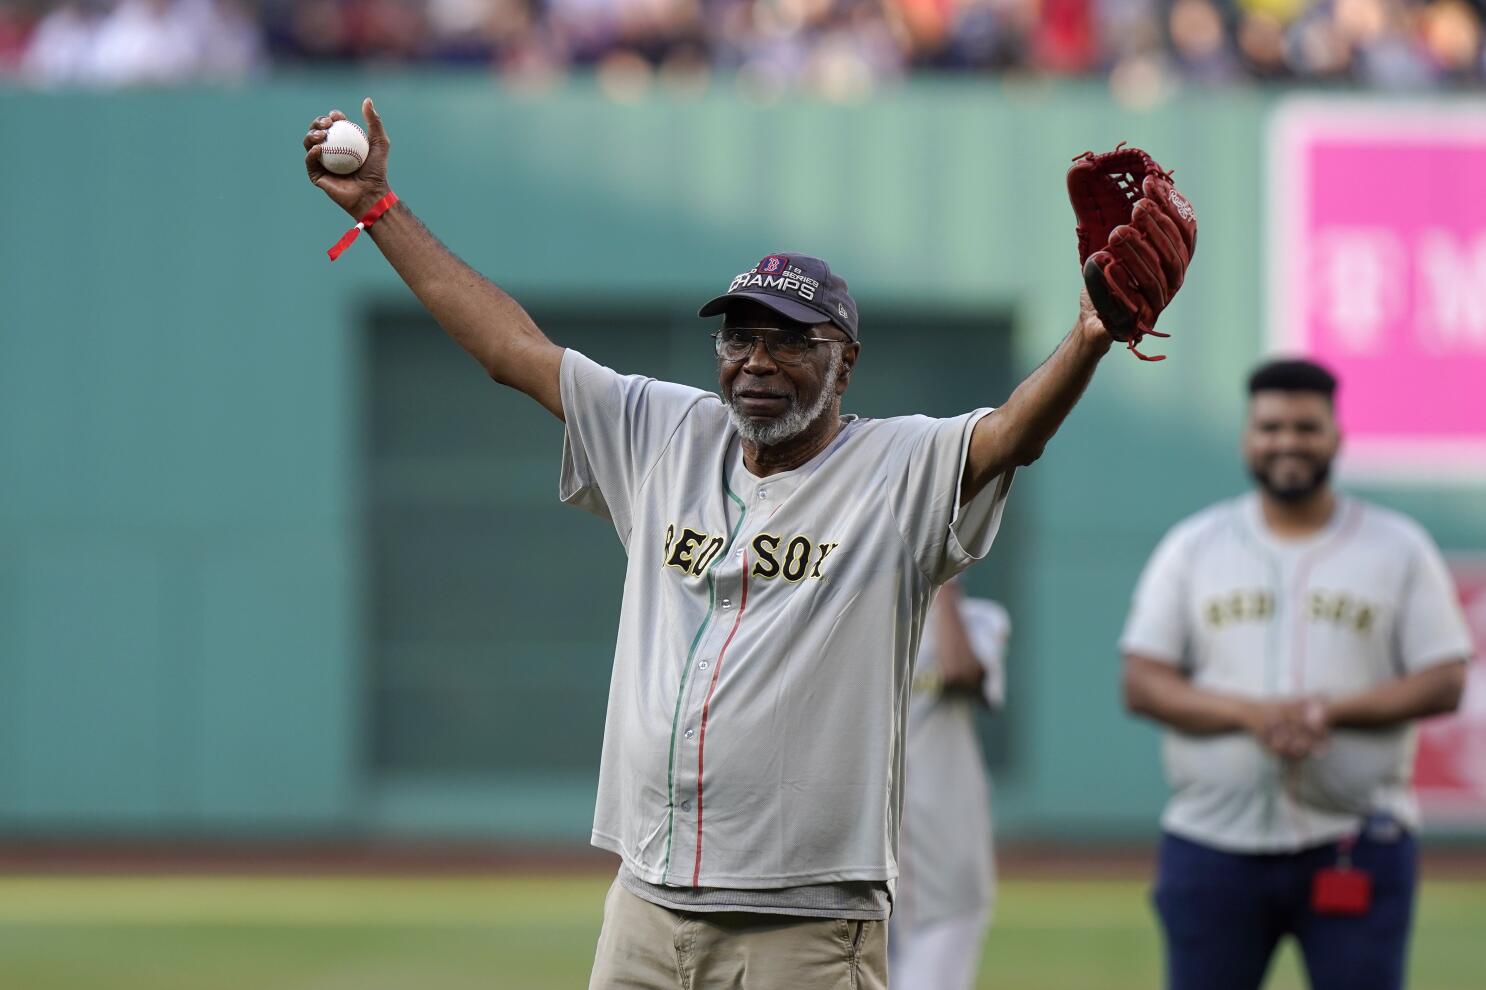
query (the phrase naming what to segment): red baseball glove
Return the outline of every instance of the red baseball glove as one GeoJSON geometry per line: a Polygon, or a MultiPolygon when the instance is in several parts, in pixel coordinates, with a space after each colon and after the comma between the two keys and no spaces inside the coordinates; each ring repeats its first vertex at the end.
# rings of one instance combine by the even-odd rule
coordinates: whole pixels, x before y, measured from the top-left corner
{"type": "Polygon", "coordinates": [[[1191,203],[1172,185],[1171,174],[1140,149],[1124,147],[1123,142],[1112,151],[1097,155],[1089,151],[1076,158],[1067,175],[1068,192],[1077,220],[1078,249],[1085,284],[1097,312],[1110,335],[1123,342],[1142,360],[1163,360],[1164,356],[1147,357],[1136,349],[1144,335],[1170,336],[1155,330],[1156,320],[1181,287],[1196,246],[1197,222],[1191,203]]]}

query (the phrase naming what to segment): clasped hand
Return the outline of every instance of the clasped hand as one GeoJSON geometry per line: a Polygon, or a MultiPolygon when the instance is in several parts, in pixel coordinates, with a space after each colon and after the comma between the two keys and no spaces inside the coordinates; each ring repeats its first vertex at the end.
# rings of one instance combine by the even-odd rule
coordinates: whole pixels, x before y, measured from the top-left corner
{"type": "Polygon", "coordinates": [[[1285,759],[1300,759],[1314,754],[1323,749],[1328,740],[1330,727],[1325,703],[1318,698],[1305,698],[1265,700],[1252,702],[1248,729],[1268,750],[1285,759]]]}

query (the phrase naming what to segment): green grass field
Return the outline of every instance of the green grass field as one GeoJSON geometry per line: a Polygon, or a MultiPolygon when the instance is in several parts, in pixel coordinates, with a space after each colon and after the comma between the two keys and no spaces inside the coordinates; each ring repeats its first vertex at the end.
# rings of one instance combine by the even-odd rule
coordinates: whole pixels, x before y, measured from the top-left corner
{"type": "MultiPolygon", "coordinates": [[[[7,990],[282,990],[570,990],[585,987],[607,877],[526,875],[459,878],[237,877],[0,878],[0,988],[7,990]]],[[[1120,990],[1160,986],[1159,945],[1141,881],[1011,881],[1003,883],[998,916],[986,948],[979,987],[1014,990],[1120,990]]],[[[1423,888],[1411,966],[1413,990],[1481,990],[1486,980],[1479,944],[1486,933],[1486,884],[1444,881],[1423,888]]],[[[1269,988],[1302,988],[1296,957],[1287,951],[1276,963],[1269,988]]]]}

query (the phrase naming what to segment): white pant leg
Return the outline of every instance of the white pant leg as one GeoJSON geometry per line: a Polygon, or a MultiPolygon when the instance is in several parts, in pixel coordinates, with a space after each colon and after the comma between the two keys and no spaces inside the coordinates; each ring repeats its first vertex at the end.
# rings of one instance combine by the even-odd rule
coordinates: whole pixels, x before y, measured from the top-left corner
{"type": "Polygon", "coordinates": [[[889,986],[894,990],[973,990],[986,923],[986,913],[980,912],[973,915],[949,919],[910,929],[894,926],[889,937],[889,986]]]}

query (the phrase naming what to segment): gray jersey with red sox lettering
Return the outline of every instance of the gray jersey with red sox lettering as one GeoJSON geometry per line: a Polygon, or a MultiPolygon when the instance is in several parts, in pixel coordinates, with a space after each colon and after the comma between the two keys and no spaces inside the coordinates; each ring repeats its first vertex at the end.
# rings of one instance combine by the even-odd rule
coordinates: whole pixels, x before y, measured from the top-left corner
{"type": "Polygon", "coordinates": [[[569,349],[562,360],[561,391],[566,427],[560,498],[611,520],[629,557],[608,704],[592,842],[621,856],[628,872],[651,885],[755,890],[895,878],[903,785],[904,731],[913,659],[934,588],[987,553],[1000,523],[1010,472],[961,507],[958,487],[973,427],[988,409],[945,420],[916,416],[881,420],[851,418],[827,448],[797,469],[759,479],[748,472],[726,409],[713,393],[638,376],[622,376],[569,349]]]}
{"type": "MultiPolygon", "coordinates": [[[[1279,540],[1269,532],[1258,496],[1251,494],[1213,506],[1176,526],[1160,543],[1141,577],[1121,642],[1122,651],[1182,667],[1196,686],[1214,691],[1260,698],[1350,694],[1438,663],[1469,658],[1473,644],[1443,560],[1428,534],[1407,516],[1344,497],[1324,530],[1305,540],[1279,540]]],[[[1172,795],[1161,821],[1166,831],[1236,853],[1293,851],[1353,834],[1368,812],[1386,812],[1411,828],[1420,820],[1410,785],[1416,732],[1407,724],[1367,731],[1335,730],[1326,749],[1299,761],[1282,761],[1247,733],[1195,736],[1169,729],[1164,733],[1163,756],[1172,795]]]]}

